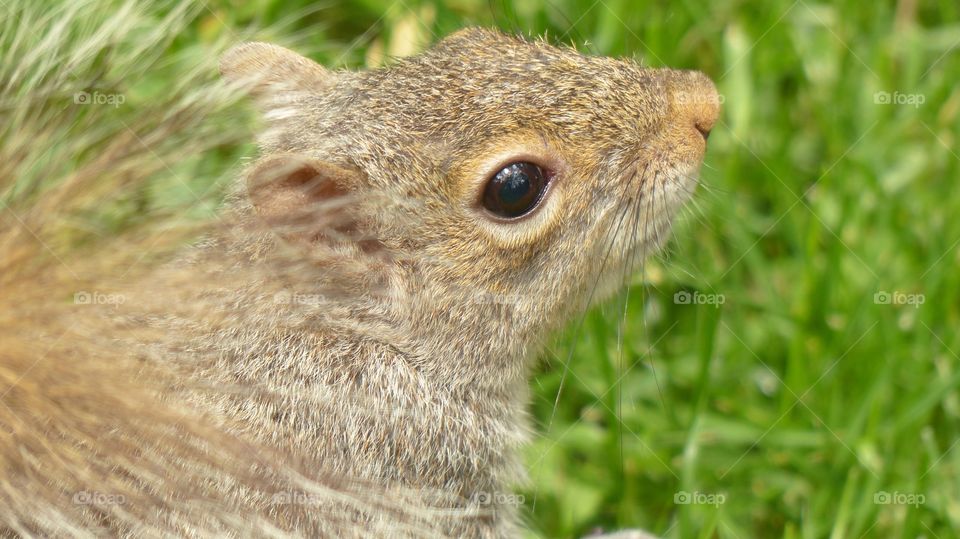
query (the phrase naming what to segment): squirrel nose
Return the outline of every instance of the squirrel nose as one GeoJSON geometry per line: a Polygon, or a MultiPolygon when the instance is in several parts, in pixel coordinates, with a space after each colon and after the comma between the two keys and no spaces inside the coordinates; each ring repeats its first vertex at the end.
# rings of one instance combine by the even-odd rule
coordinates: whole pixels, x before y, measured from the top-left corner
{"type": "Polygon", "coordinates": [[[672,95],[671,103],[674,117],[679,124],[694,127],[706,140],[718,119],[720,111],[721,98],[714,84],[706,75],[697,71],[676,72],[675,78],[671,79],[672,95]]]}

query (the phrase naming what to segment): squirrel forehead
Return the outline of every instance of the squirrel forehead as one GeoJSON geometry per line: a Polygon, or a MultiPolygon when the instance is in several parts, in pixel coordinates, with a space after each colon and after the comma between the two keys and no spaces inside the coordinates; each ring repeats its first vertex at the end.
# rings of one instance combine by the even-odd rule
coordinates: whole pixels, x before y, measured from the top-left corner
{"type": "Polygon", "coordinates": [[[382,103],[380,110],[389,112],[386,117],[401,124],[405,121],[425,130],[432,128],[440,132],[504,129],[517,126],[551,129],[570,136],[580,133],[594,135],[607,129],[633,131],[647,128],[666,112],[667,104],[663,81],[654,70],[644,69],[632,61],[586,56],[570,48],[555,47],[541,41],[531,42],[489,30],[471,29],[454,34],[423,54],[383,69],[366,72],[359,80],[369,101],[382,103]]]}
{"type": "MultiPolygon", "coordinates": [[[[664,123],[669,109],[668,85],[671,70],[643,68],[634,61],[584,55],[570,47],[557,47],[542,41],[530,41],[491,30],[469,29],[452,34],[421,54],[382,68],[356,72],[308,73],[323,68],[298,62],[283,62],[294,73],[285,77],[295,79],[293,106],[278,94],[278,110],[267,114],[275,129],[260,141],[269,150],[338,155],[347,160],[389,153],[390,159],[448,157],[453,153],[466,152],[493,138],[506,139],[521,131],[571,143],[581,152],[600,159],[604,153],[637,146],[664,123]],[[311,74],[314,84],[300,84],[297,72],[311,74]],[[435,149],[438,156],[422,155],[427,147],[435,149]]],[[[284,93],[289,86],[279,86],[276,93],[284,93]]]]}

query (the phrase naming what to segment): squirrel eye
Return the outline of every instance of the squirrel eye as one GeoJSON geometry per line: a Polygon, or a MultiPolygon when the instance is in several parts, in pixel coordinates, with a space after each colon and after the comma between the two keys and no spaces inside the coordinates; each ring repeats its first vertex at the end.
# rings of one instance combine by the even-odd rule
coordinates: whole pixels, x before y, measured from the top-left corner
{"type": "Polygon", "coordinates": [[[542,168],[530,162],[515,162],[504,167],[491,178],[485,189],[483,200],[484,207],[495,215],[506,218],[516,218],[528,213],[537,206],[547,186],[547,176],[542,168]]]}

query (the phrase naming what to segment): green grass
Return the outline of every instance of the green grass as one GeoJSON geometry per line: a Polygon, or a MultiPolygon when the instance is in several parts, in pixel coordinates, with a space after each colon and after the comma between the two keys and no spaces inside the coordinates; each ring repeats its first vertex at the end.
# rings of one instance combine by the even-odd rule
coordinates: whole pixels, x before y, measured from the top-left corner
{"type": "MultiPolygon", "coordinates": [[[[559,339],[533,383],[538,440],[526,451],[533,484],[523,491],[525,512],[536,535],[573,538],[599,528],[642,527],[669,537],[960,537],[960,432],[960,218],[960,149],[960,4],[952,0],[863,3],[847,0],[668,2],[612,0],[536,0],[513,3],[500,0],[357,0],[309,8],[307,2],[212,0],[170,49],[177,52],[246,34],[243,29],[287,24],[257,37],[293,44],[325,63],[355,68],[470,24],[492,25],[571,42],[592,53],[635,57],[648,65],[701,69],[713,78],[725,99],[723,118],[712,136],[698,199],[677,226],[668,252],[649,261],[624,298],[596,310],[559,339]],[[924,98],[921,106],[876,103],[877,92],[924,98]],[[922,305],[886,304],[875,299],[884,291],[902,299],[923,297],[922,305]],[[721,300],[721,305],[679,303],[676,293],[721,300]],[[916,504],[880,504],[885,493],[916,504]],[[700,503],[675,503],[685,493],[700,503]]],[[[213,185],[246,147],[224,147],[212,163],[196,164],[193,181],[213,185]]],[[[145,75],[145,86],[169,84],[169,75],[145,75]]]]}

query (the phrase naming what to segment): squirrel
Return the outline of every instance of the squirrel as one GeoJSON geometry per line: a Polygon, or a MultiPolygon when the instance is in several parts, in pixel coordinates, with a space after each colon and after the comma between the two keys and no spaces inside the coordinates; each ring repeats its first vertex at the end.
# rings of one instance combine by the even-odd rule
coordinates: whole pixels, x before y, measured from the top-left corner
{"type": "MultiPolygon", "coordinates": [[[[98,535],[272,535],[509,537],[521,534],[521,516],[505,495],[525,478],[517,452],[531,434],[526,410],[530,372],[547,339],[592,305],[616,293],[633,265],[663,244],[675,213],[691,195],[719,108],[715,85],[700,72],[648,67],[486,29],[458,30],[419,55],[366,71],[334,71],[281,46],[256,42],[237,45],[220,59],[220,72],[229,86],[250,96],[264,118],[257,159],[246,168],[219,220],[177,258],[128,277],[94,267],[95,283],[124,301],[82,311],[50,296],[70,294],[79,284],[52,261],[26,218],[7,209],[0,233],[0,321],[0,465],[0,530],[21,536],[98,535]]],[[[12,189],[15,178],[4,172],[3,189],[12,189]]]]}

